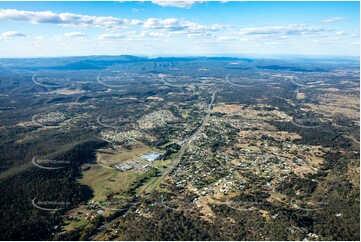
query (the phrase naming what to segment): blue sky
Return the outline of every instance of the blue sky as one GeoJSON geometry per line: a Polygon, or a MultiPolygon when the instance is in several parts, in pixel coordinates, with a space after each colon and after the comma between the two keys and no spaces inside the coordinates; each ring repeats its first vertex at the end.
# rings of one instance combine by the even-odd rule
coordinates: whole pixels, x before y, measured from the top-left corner
{"type": "Polygon", "coordinates": [[[315,55],[358,56],[360,51],[360,9],[359,2],[207,2],[187,1],[173,2],[169,1],[125,2],[0,2],[0,57],[31,57],[97,55],[116,55],[127,54],[151,56],[178,55],[245,55],[249,54],[264,55],[282,54],[291,55],[315,55]]]}

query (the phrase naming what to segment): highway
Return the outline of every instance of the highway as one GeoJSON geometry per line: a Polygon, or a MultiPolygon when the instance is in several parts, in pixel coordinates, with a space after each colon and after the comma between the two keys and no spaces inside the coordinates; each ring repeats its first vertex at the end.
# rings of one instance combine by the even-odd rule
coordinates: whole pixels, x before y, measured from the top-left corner
{"type": "Polygon", "coordinates": [[[164,172],[154,185],[150,192],[152,193],[166,176],[170,174],[174,169],[174,168],[178,166],[181,161],[183,156],[189,145],[204,127],[205,125],[208,121],[210,116],[213,103],[215,98],[216,92],[215,90],[212,95],[211,100],[208,106],[206,115],[205,116],[201,124],[191,136],[187,137],[184,141],[184,143],[181,148],[177,157],[169,168],[166,170],[164,172]]]}
{"type": "MultiPolygon", "coordinates": [[[[135,197],[130,203],[128,208],[121,209],[118,211],[122,211],[122,214],[113,219],[109,222],[96,229],[95,233],[88,239],[89,241],[94,240],[100,240],[96,237],[98,236],[109,227],[117,221],[120,216],[124,216],[129,212],[130,208],[134,205],[139,204],[137,201],[137,197],[135,197]]],[[[114,210],[113,208],[112,210],[114,210]]]]}
{"type": "MultiPolygon", "coordinates": [[[[154,185],[151,190],[152,193],[164,178],[172,172],[176,166],[178,166],[181,161],[182,158],[189,145],[192,141],[199,133],[204,127],[205,125],[208,121],[210,116],[213,103],[215,98],[216,92],[215,90],[212,95],[211,100],[208,106],[206,115],[205,116],[201,124],[191,136],[187,137],[184,141],[185,141],[181,148],[177,157],[172,164],[162,175],[154,185]]],[[[118,217],[98,228],[95,234],[94,234],[88,239],[91,240],[97,239],[98,236],[110,226],[115,222],[116,222],[119,217],[118,215],[118,217]]],[[[148,187],[147,185],[136,197],[135,197],[128,208],[123,210],[124,211],[123,216],[125,216],[129,211],[129,209],[133,206],[131,205],[137,204],[137,200],[148,187]]],[[[149,183],[152,184],[152,182],[149,183]]]]}

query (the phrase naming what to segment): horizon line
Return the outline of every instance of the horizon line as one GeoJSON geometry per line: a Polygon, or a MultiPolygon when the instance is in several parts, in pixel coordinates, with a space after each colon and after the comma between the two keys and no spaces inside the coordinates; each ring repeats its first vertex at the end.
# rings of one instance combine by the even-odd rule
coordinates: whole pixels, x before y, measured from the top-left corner
{"type": "Polygon", "coordinates": [[[113,54],[115,55],[107,54],[90,54],[88,55],[75,55],[53,56],[35,56],[13,57],[0,57],[0,59],[38,59],[63,58],[86,57],[96,57],[103,56],[112,57],[129,56],[146,58],[151,59],[161,58],[168,57],[166,58],[177,57],[189,58],[214,57],[230,57],[235,58],[258,57],[291,57],[314,58],[359,58],[360,60],[360,55],[317,55],[287,54],[201,54],[197,55],[187,54],[170,54],[154,55],[132,54],[113,54]]]}

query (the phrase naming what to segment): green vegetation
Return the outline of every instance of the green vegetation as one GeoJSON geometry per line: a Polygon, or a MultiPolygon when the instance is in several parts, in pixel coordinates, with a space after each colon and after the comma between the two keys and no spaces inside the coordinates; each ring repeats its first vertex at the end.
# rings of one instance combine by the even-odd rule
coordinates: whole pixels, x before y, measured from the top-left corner
{"type": "Polygon", "coordinates": [[[129,188],[126,192],[126,194],[132,195],[136,195],[136,190],[146,183],[147,182],[152,178],[157,177],[159,174],[159,170],[155,168],[152,168],[140,176],[137,180],[132,183],[129,188]]]}
{"type": "MultiPolygon", "coordinates": [[[[139,57],[124,56],[120,57],[94,57],[2,60],[15,72],[0,70],[0,189],[1,219],[0,232],[2,240],[88,240],[95,234],[95,239],[144,240],[359,240],[359,137],[359,78],[359,63],[354,61],[284,60],[232,58],[162,58],[148,59],[139,57]],[[98,149],[112,166],[133,159],[140,159],[140,155],[151,150],[164,152],[162,159],[154,162],[140,160],[141,169],[130,168],[123,172],[103,167],[96,163],[98,149]],[[129,72],[134,74],[133,80],[123,80],[120,88],[110,88],[97,82],[95,77],[101,72],[105,77],[108,70],[112,73],[129,72]],[[61,88],[39,86],[30,81],[33,71],[52,78],[51,84],[61,84],[62,76],[69,76],[72,82],[61,88]],[[170,167],[190,137],[194,138],[179,162],[151,194],[150,189],[158,183],[160,175],[170,167]],[[32,164],[33,157],[39,160],[67,161],[58,169],[43,169],[32,164]],[[202,131],[192,137],[203,120],[212,94],[217,89],[212,112],[202,131]],[[45,208],[60,209],[52,212],[41,210],[32,205],[34,198],[38,201],[57,202],[65,205],[50,205],[45,208]],[[260,81],[257,85],[241,88],[224,81],[227,75],[237,77],[240,86],[260,81]],[[172,77],[178,86],[164,85],[156,76],[161,73],[172,77]],[[298,86],[287,80],[287,76],[295,76],[303,83],[315,82],[317,87],[298,86]],[[104,133],[122,133],[120,141],[104,141],[104,133]],[[76,209],[91,211],[90,218],[83,212],[75,218],[68,215],[76,209]],[[303,126],[317,125],[317,129],[294,125],[290,120],[293,116],[303,126]],[[207,69],[203,74],[208,84],[199,83],[200,69],[207,69]],[[146,116],[150,118],[140,126],[139,121],[146,116]],[[236,210],[226,204],[227,200],[235,204],[236,210]],[[103,211],[101,206],[119,209],[103,211]],[[168,120],[164,113],[175,118],[168,120]],[[241,63],[236,66],[230,62],[241,63]],[[255,200],[258,204],[250,206],[255,200]],[[297,95],[301,90],[304,95],[297,95]]],[[[109,84],[119,84],[110,79],[109,84]]],[[[57,168],[50,163],[48,168],[57,168]]]]}

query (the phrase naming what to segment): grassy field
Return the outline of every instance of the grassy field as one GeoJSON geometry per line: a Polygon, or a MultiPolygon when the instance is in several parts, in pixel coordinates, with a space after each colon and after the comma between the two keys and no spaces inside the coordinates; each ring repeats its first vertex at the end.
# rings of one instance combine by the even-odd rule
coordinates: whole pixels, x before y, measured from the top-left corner
{"type": "Polygon", "coordinates": [[[122,192],[126,191],[129,187],[132,182],[136,181],[140,174],[135,172],[130,171],[124,172],[120,172],[116,170],[106,168],[99,165],[86,165],[91,167],[91,169],[83,172],[83,177],[79,181],[81,184],[89,186],[93,190],[94,194],[93,200],[101,201],[105,199],[108,194],[122,192]]]}
{"type": "Polygon", "coordinates": [[[188,112],[184,112],[183,114],[182,112],[182,117],[183,119],[187,119],[188,115],[188,112]]]}
{"type": "Polygon", "coordinates": [[[76,219],[75,219],[71,221],[66,221],[65,224],[64,228],[66,231],[70,231],[75,229],[78,228],[82,228],[86,226],[89,222],[87,219],[83,218],[78,218],[76,219]]]}
{"type": "Polygon", "coordinates": [[[158,160],[154,162],[153,166],[161,170],[161,171],[163,170],[170,165],[172,161],[170,160],[158,160]]]}
{"type": "Polygon", "coordinates": [[[113,165],[119,163],[124,162],[135,159],[140,161],[140,156],[145,153],[150,152],[152,149],[142,143],[138,142],[134,146],[132,150],[118,149],[102,149],[98,150],[97,154],[97,158],[99,162],[104,163],[104,165],[113,165]]]}
{"type": "MultiPolygon", "coordinates": [[[[145,182],[145,183],[136,190],[136,194],[139,195],[139,193],[143,192],[145,193],[149,192],[160,177],[159,176],[157,177],[153,177],[145,182]]],[[[161,172],[163,172],[172,162],[172,160],[159,160],[154,163],[154,167],[155,167],[161,172]]]]}
{"type": "Polygon", "coordinates": [[[115,169],[106,168],[108,167],[123,162],[135,159],[140,160],[140,155],[148,152],[152,149],[140,142],[135,144],[132,150],[125,150],[118,147],[114,149],[100,149],[97,153],[98,162],[104,164],[105,167],[99,165],[91,164],[84,165],[84,167],[91,167],[87,170],[83,170],[82,177],[79,181],[81,184],[89,186],[94,192],[92,200],[100,201],[104,201],[107,195],[117,193],[124,193],[129,189],[131,184],[141,178],[142,173],[138,172],[130,171],[121,172],[115,169]]]}

